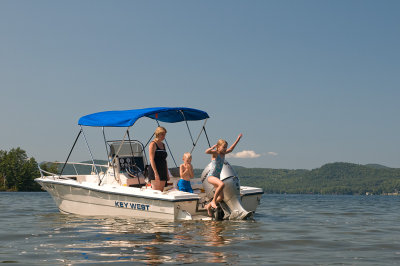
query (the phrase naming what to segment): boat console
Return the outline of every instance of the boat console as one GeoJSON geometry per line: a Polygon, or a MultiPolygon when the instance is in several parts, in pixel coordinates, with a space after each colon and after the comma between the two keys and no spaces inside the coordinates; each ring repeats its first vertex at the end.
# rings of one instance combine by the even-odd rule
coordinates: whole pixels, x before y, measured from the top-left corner
{"type": "Polygon", "coordinates": [[[119,141],[113,141],[107,142],[110,146],[109,158],[113,163],[114,170],[116,175],[120,180],[123,185],[137,187],[141,187],[146,185],[145,178],[143,174],[144,169],[147,162],[144,150],[144,146],[141,142],[136,140],[126,141],[119,141]]]}

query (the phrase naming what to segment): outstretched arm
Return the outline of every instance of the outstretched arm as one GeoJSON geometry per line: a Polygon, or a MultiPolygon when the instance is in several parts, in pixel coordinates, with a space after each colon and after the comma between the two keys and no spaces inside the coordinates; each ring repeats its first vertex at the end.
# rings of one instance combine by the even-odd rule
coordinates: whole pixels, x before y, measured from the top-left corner
{"type": "Polygon", "coordinates": [[[232,147],[230,147],[226,150],[226,154],[232,152],[236,146],[243,135],[241,134],[240,133],[236,140],[231,146],[232,147]]]}
{"type": "Polygon", "coordinates": [[[217,145],[213,145],[213,146],[207,149],[206,149],[205,153],[208,154],[213,154],[213,152],[217,145]]]}

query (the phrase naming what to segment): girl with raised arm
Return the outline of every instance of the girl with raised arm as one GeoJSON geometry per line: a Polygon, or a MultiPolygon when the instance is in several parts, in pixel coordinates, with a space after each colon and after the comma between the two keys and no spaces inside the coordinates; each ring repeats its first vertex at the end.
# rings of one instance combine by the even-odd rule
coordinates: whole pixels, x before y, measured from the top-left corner
{"type": "Polygon", "coordinates": [[[212,161],[211,169],[206,178],[207,181],[215,187],[215,193],[213,198],[211,202],[205,206],[208,212],[208,216],[212,216],[212,210],[217,208],[217,203],[223,200],[224,196],[223,193],[224,183],[220,180],[220,176],[225,159],[225,155],[233,151],[235,147],[243,135],[240,133],[236,140],[231,147],[227,148],[227,142],[222,139],[218,140],[217,144],[209,148],[204,152],[207,154],[211,154],[211,163],[212,161]]]}

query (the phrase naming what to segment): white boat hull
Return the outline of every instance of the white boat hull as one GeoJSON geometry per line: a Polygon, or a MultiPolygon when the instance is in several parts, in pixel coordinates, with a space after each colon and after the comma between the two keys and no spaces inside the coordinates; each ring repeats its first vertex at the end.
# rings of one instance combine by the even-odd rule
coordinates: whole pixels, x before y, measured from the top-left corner
{"type": "MultiPolygon", "coordinates": [[[[204,120],[204,124],[195,143],[193,143],[193,150],[202,132],[206,135],[205,124],[209,117],[206,112],[192,108],[180,107],[154,107],[149,108],[100,112],[82,116],[79,120],[80,129],[66,160],[60,168],[59,161],[48,165],[39,166],[41,177],[34,180],[50,193],[60,211],[64,213],[71,214],[94,216],[121,216],[169,220],[211,219],[207,214],[213,215],[215,219],[220,219],[220,213],[237,212],[240,207],[240,214],[250,214],[255,211],[260,202],[263,190],[259,188],[241,187],[237,176],[232,167],[224,167],[222,175],[228,178],[234,176],[235,182],[230,183],[231,188],[227,189],[228,185],[224,187],[226,199],[223,203],[230,204],[229,210],[224,210],[221,204],[216,211],[209,209],[210,214],[204,207],[212,200],[214,195],[212,192],[213,186],[207,182],[204,184],[202,178],[192,178],[190,182],[194,193],[183,192],[176,189],[180,174],[176,164],[170,171],[178,170],[176,174],[167,174],[170,178],[163,192],[151,189],[147,185],[150,181],[145,178],[147,170],[152,165],[148,162],[145,149],[150,142],[150,139],[145,146],[141,141],[130,139],[129,131],[139,118],[147,118],[168,123],[186,122],[189,132],[192,138],[187,121],[199,121],[204,120]],[[96,164],[90,147],[84,134],[83,126],[102,128],[107,155],[106,161],[102,164],[96,164]],[[78,163],[69,161],[72,152],[80,136],[84,137],[91,159],[91,163],[82,162],[78,163]],[[104,128],[127,127],[123,138],[119,140],[107,140],[104,128]]],[[[236,215],[234,219],[246,219],[248,215],[236,215]]],[[[230,215],[229,220],[234,216],[230,215]]],[[[169,152],[171,152],[167,142],[169,152]]]]}
{"type": "MultiPolygon", "coordinates": [[[[107,216],[130,217],[150,219],[177,220],[210,219],[201,201],[201,195],[197,194],[175,191],[162,192],[146,188],[139,188],[115,186],[99,186],[95,183],[86,183],[81,184],[74,180],[59,179],[53,180],[54,179],[43,177],[35,180],[52,196],[60,212],[67,214],[73,214],[87,216],[107,216]]],[[[241,196],[244,207],[249,211],[254,212],[259,204],[263,191],[257,188],[243,187],[243,194],[241,196]]]]}

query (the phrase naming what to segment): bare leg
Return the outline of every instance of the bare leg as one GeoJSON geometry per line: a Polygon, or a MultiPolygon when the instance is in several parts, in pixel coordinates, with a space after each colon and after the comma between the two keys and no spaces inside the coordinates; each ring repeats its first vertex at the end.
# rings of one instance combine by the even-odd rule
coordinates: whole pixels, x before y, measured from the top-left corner
{"type": "Polygon", "coordinates": [[[222,200],[223,200],[223,192],[224,184],[221,180],[216,177],[212,176],[208,177],[207,181],[215,187],[215,193],[213,199],[210,204],[212,208],[217,208],[217,206],[216,204],[222,200]]]}
{"type": "Polygon", "coordinates": [[[218,197],[215,202],[217,203],[221,202],[224,198],[224,195],[222,190],[220,194],[218,197]]]}
{"type": "Polygon", "coordinates": [[[165,186],[165,181],[163,181],[151,180],[151,183],[152,189],[156,190],[160,190],[162,192],[165,186]]]}

